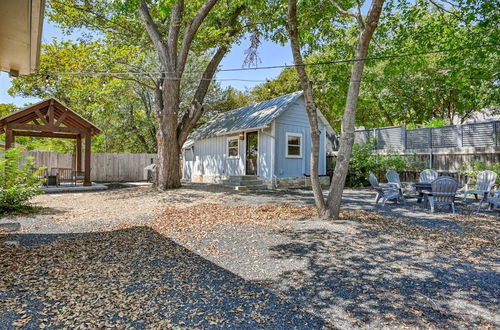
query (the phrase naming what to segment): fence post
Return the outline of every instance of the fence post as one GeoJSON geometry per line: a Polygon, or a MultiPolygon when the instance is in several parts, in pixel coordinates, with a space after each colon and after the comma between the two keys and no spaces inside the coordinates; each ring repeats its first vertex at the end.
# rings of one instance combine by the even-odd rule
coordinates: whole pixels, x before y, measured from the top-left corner
{"type": "Polygon", "coordinates": [[[498,133],[499,135],[498,128],[499,127],[497,127],[500,122],[500,121],[495,121],[494,123],[493,121],[493,125],[494,131],[493,129],[494,139],[494,145],[497,146],[499,145],[499,140],[498,133]]]}
{"type": "Polygon", "coordinates": [[[402,126],[403,132],[403,137],[404,141],[403,144],[404,142],[403,148],[404,150],[408,149],[407,142],[408,144],[408,132],[406,130],[406,126],[402,126]]]}
{"type": "Polygon", "coordinates": [[[462,148],[464,145],[464,126],[466,126],[462,124],[461,127],[461,144],[460,144],[462,148]]]}
{"type": "Polygon", "coordinates": [[[432,168],[433,159],[432,154],[433,145],[432,144],[432,127],[430,127],[429,130],[429,168],[432,168]]]}
{"type": "Polygon", "coordinates": [[[458,125],[456,126],[457,134],[457,146],[459,147],[463,147],[462,126],[463,125],[458,125]]]}

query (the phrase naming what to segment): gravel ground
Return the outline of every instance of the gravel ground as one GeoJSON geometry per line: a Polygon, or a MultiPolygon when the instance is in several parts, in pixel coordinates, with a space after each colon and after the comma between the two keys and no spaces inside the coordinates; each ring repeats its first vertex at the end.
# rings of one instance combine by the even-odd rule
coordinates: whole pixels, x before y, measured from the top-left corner
{"type": "Polygon", "coordinates": [[[262,285],[253,284],[221,268],[146,227],[135,227],[128,230],[82,234],[69,240],[59,240],[48,245],[36,246],[21,249],[7,246],[0,246],[1,261],[0,266],[0,329],[19,328],[31,329],[50,328],[77,328],[81,329],[114,328],[124,329],[143,328],[163,329],[179,327],[196,328],[233,328],[252,329],[265,327],[307,329],[328,327],[327,323],[321,318],[300,310],[288,300],[281,298],[262,285]]]}
{"type": "MultiPolygon", "coordinates": [[[[125,315],[118,325],[181,325],[180,321],[188,317],[185,310],[176,304],[178,293],[172,299],[159,295],[165,301],[162,320],[149,319],[158,312],[150,309],[156,289],[169,284],[159,283],[155,276],[185,258],[168,259],[169,249],[181,250],[196,260],[193,273],[212,273],[200,270],[206,267],[237,278],[244,287],[248,285],[273,297],[243,296],[254,302],[236,297],[234,304],[265,303],[261,310],[271,311],[276,309],[275,320],[257,318],[263,323],[255,323],[250,311],[243,317],[228,317],[226,304],[217,305],[215,313],[228,320],[224,324],[210,323],[207,318],[209,307],[199,300],[201,287],[209,291],[210,299],[204,302],[213,305],[213,300],[222,301],[227,292],[195,275],[190,282],[196,289],[190,299],[205,313],[192,320],[182,321],[189,327],[260,327],[291,328],[293,323],[296,327],[321,328],[333,323],[336,327],[391,328],[411,327],[424,328],[500,328],[500,298],[499,253],[500,213],[489,211],[471,213],[475,205],[459,205],[459,215],[444,213],[429,214],[419,205],[412,203],[406,207],[390,204],[385,208],[372,205],[373,192],[366,190],[349,190],[345,191],[344,206],[343,220],[325,221],[310,219],[312,199],[309,191],[239,193],[220,187],[197,185],[170,192],[159,194],[147,188],[120,189],[97,193],[51,195],[37,197],[37,203],[50,207],[40,215],[8,219],[21,222],[25,234],[11,236],[27,246],[50,242],[63,238],[74,238],[66,243],[59,241],[40,247],[27,247],[29,255],[46,248],[72,251],[69,255],[94,273],[96,265],[105,265],[108,270],[96,275],[102,292],[110,286],[109,279],[133,273],[134,285],[149,288],[131,296],[144,295],[140,306],[146,323],[134,323],[128,319],[129,308],[108,308],[98,322],[118,322],[113,313],[118,310],[125,315]],[[103,240],[118,242],[104,235],[123,235],[125,244],[137,246],[129,236],[136,230],[140,231],[145,248],[133,249],[123,248],[122,244],[100,246],[103,240]],[[45,235],[50,234],[101,231],[143,225],[151,227],[154,231],[139,227],[109,233],[45,235]],[[105,251],[94,259],[81,252],[84,243],[105,251]],[[154,269],[145,266],[159,255],[169,260],[154,269]],[[167,237],[158,249],[149,247],[151,237],[167,237]],[[289,317],[285,312],[291,301],[302,310],[292,310],[289,317]],[[168,305],[177,307],[176,313],[164,311],[168,305]],[[126,265],[115,273],[109,273],[117,265],[126,265]],[[119,262],[111,262],[115,253],[119,255],[119,262]],[[306,214],[308,219],[301,218],[298,213],[306,214]],[[91,235],[103,235],[97,240],[91,235]]],[[[40,304],[35,302],[32,287],[15,306],[31,310],[40,304]]],[[[24,281],[9,277],[1,283],[7,287],[25,290],[24,281]]],[[[20,315],[34,316],[34,310],[23,314],[4,313],[0,319],[13,321],[20,315]]],[[[57,273],[43,289],[61,281],[61,275],[57,273]]],[[[82,315],[71,319],[82,321],[91,319],[86,308],[82,315]]],[[[47,257],[44,264],[36,269],[50,269],[51,258],[47,257]]],[[[181,263],[177,268],[189,273],[189,264],[181,263]]],[[[51,320],[65,314],[62,306],[51,320]]],[[[78,299],[84,302],[95,298],[79,295],[78,299]]],[[[76,291],[86,290],[86,284],[79,284],[76,291]]],[[[58,256],[66,261],[68,252],[58,256]]],[[[111,286],[120,292],[120,286],[111,286]]],[[[184,283],[185,279],[173,283],[184,283]]]]}

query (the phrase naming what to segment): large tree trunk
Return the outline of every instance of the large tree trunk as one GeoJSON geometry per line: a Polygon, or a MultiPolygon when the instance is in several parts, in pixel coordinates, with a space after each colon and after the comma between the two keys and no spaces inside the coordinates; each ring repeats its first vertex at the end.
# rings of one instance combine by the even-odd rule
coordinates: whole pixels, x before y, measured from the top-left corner
{"type": "Polygon", "coordinates": [[[156,102],[159,108],[158,115],[158,122],[159,126],[157,138],[158,146],[158,153],[159,165],[157,169],[157,176],[156,185],[157,189],[162,190],[174,189],[181,187],[180,164],[181,144],[185,141],[179,141],[178,132],[178,116],[180,104],[180,80],[174,79],[169,79],[164,81],[163,91],[157,95],[162,98],[156,102]]]}
{"type": "Polygon", "coordinates": [[[176,189],[181,187],[180,166],[180,156],[181,150],[176,136],[171,134],[163,128],[166,126],[160,126],[158,133],[158,151],[159,163],[157,169],[156,188],[160,190],[176,189]]]}
{"type": "Polygon", "coordinates": [[[296,0],[290,0],[288,3],[288,12],[289,22],[288,27],[290,38],[290,42],[296,70],[298,74],[302,89],[303,89],[306,108],[310,125],[311,147],[310,163],[311,169],[310,178],[318,216],[322,218],[327,218],[329,214],[323,195],[322,189],[319,178],[319,172],[320,132],[318,125],[317,109],[313,99],[312,86],[303,65],[302,56],[300,50],[299,34],[298,33],[296,10],[296,0]]]}
{"type": "Polygon", "coordinates": [[[356,55],[356,60],[353,66],[348,92],[345,111],[343,116],[339,150],[337,156],[336,163],[327,201],[327,205],[333,218],[339,218],[341,201],[347,174],[354,141],[355,120],[360,88],[365,62],[364,60],[367,56],[369,48],[370,42],[379,20],[384,0],[373,0],[371,7],[366,23],[361,23],[362,27],[358,43],[356,55]]]}
{"type": "MultiPolygon", "coordinates": [[[[175,189],[181,186],[180,156],[182,146],[192,129],[203,114],[203,103],[210,84],[221,61],[229,49],[223,42],[218,48],[207,65],[197,88],[189,110],[179,119],[180,101],[180,84],[192,43],[198,29],[218,0],[206,0],[201,6],[196,16],[187,23],[182,31],[183,22],[184,0],[177,0],[170,15],[170,24],[166,38],[163,37],[162,32],[152,18],[146,1],[140,1],[139,14],[152,41],[155,46],[164,74],[159,78],[155,95],[157,107],[158,128],[157,135],[159,163],[157,168],[156,181],[156,187],[160,190],[175,189]]],[[[239,5],[226,21],[221,21],[222,25],[230,28],[225,37],[233,37],[238,33],[237,21],[245,6],[239,5]]]]}

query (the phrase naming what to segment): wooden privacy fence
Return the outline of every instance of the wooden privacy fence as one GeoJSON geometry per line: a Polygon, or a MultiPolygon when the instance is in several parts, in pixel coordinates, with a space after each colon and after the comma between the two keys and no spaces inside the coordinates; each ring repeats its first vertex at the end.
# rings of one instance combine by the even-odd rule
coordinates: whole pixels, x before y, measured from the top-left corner
{"type": "Polygon", "coordinates": [[[359,130],[355,132],[355,142],[360,143],[367,143],[373,141],[375,149],[381,150],[388,149],[424,149],[447,148],[476,147],[500,146],[500,121],[491,121],[487,122],[429,128],[407,129],[403,126],[398,126],[378,128],[366,130],[359,130]]]}
{"type": "MultiPolygon", "coordinates": [[[[118,153],[92,153],[91,158],[91,180],[97,182],[112,182],[135,181],[142,181],[146,180],[144,172],[144,168],[153,162],[157,162],[157,154],[140,154],[118,153]]],[[[37,167],[46,167],[50,170],[52,168],[76,168],[76,158],[74,153],[40,152],[24,152],[23,160],[28,156],[33,156],[37,167]]]]}

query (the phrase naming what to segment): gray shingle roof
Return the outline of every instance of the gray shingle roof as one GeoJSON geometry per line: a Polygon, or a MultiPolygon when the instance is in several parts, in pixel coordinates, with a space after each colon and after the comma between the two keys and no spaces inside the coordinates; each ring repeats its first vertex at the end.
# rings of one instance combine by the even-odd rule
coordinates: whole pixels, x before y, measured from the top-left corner
{"type": "Polygon", "coordinates": [[[210,136],[224,135],[250,129],[263,127],[267,126],[292,104],[302,96],[303,92],[299,91],[294,93],[285,95],[269,100],[264,101],[256,104],[222,113],[218,115],[211,120],[201,126],[190,135],[189,139],[194,140],[210,136]]]}

